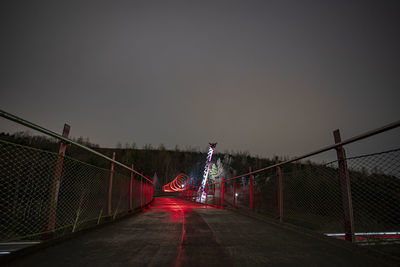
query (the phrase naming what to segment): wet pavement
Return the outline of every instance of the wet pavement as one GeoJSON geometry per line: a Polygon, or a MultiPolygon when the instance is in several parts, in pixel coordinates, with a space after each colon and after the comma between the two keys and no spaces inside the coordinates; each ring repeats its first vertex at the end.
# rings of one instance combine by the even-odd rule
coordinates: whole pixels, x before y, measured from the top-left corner
{"type": "Polygon", "coordinates": [[[152,204],[143,213],[91,231],[73,238],[24,256],[11,262],[6,266],[172,266],[396,266],[396,263],[369,253],[364,249],[340,240],[332,240],[296,231],[234,212],[197,204],[190,203],[179,199],[163,197],[155,199],[152,204]]]}

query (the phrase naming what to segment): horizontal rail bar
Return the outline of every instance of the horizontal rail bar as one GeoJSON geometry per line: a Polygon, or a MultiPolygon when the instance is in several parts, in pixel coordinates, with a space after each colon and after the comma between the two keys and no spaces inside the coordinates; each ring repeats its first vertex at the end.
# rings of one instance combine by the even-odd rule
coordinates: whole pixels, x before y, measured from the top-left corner
{"type": "Polygon", "coordinates": [[[30,122],[14,115],[2,110],[0,110],[0,116],[4,118],[17,123],[45,134],[55,138],[69,144],[71,144],[89,152],[96,155],[101,157],[130,171],[131,171],[140,176],[148,181],[153,184],[153,183],[150,179],[133,169],[125,165],[94,150],[83,145],[73,141],[58,134],[54,132],[44,128],[36,124],[30,122]]]}

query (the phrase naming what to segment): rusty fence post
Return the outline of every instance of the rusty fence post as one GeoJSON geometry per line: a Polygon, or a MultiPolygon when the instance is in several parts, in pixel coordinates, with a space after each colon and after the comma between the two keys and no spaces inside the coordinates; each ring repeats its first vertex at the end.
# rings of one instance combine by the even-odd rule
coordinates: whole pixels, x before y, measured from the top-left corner
{"type": "MultiPolygon", "coordinates": [[[[133,198],[132,200],[133,196],[132,194],[133,184],[133,175],[134,175],[133,171],[131,171],[130,180],[129,196],[129,212],[132,212],[132,204],[133,198]]],[[[132,163],[132,170],[134,169],[134,165],[132,163]]]]}
{"type": "Polygon", "coordinates": [[[282,172],[280,167],[278,165],[276,168],[277,186],[277,204],[278,218],[279,222],[282,222],[283,218],[282,192],[282,172]]]}
{"type": "Polygon", "coordinates": [[[142,210],[143,206],[143,178],[141,175],[141,179],[140,194],[140,200],[141,198],[140,204],[141,202],[140,206],[142,210]]]}
{"type": "Polygon", "coordinates": [[[143,183],[143,206],[146,206],[147,198],[147,182],[144,178],[143,183]]]}
{"type": "MultiPolygon", "coordinates": [[[[66,143],[61,141],[60,143],[57,162],[56,165],[54,178],[50,192],[51,192],[49,215],[48,223],[47,227],[47,231],[54,231],[55,228],[56,214],[58,198],[62,172],[64,158],[67,145],[66,143]]],[[[69,124],[64,124],[62,136],[68,139],[70,128],[69,124]]],[[[43,236],[45,240],[46,239],[51,237],[51,233],[47,235],[43,236]]]]}
{"type": "MultiPolygon", "coordinates": [[[[252,212],[253,210],[253,189],[252,180],[252,176],[250,173],[249,180],[249,212],[252,212]]],[[[251,165],[249,168],[249,173],[253,172],[252,171],[251,165]]]]}
{"type": "MultiPolygon", "coordinates": [[[[113,180],[114,168],[114,164],[115,163],[111,162],[110,174],[109,183],[108,193],[107,210],[107,216],[111,217],[112,215],[112,196],[113,180]]],[[[113,152],[113,154],[112,159],[115,160],[115,152],[113,152]]]]}
{"type": "MultiPolygon", "coordinates": [[[[352,242],[354,241],[354,225],[353,210],[351,192],[351,188],[348,170],[347,167],[345,151],[343,147],[341,146],[336,148],[338,163],[341,188],[343,211],[345,235],[345,240],[352,242]]],[[[335,144],[340,143],[341,139],[339,128],[333,132],[335,144]]]]}

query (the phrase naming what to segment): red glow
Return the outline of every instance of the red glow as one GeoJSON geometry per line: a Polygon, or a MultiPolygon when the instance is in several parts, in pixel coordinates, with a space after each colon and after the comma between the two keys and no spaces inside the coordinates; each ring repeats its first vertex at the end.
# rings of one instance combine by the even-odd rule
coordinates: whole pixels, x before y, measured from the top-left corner
{"type": "Polygon", "coordinates": [[[163,192],[175,192],[187,190],[190,185],[190,178],[185,174],[182,173],[177,176],[176,176],[174,180],[167,184],[162,187],[163,192]]]}

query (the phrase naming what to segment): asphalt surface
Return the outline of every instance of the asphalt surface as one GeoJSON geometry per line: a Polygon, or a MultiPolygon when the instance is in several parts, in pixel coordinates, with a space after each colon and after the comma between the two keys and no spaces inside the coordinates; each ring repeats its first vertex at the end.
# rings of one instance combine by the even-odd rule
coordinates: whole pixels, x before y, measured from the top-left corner
{"type": "Polygon", "coordinates": [[[55,266],[59,267],[68,266],[383,266],[396,266],[396,263],[390,262],[384,257],[378,257],[369,253],[364,249],[340,240],[329,240],[283,227],[234,212],[191,203],[173,198],[156,198],[151,206],[139,215],[130,217],[98,229],[93,230],[69,240],[64,241],[9,262],[7,266],[55,266]]]}

